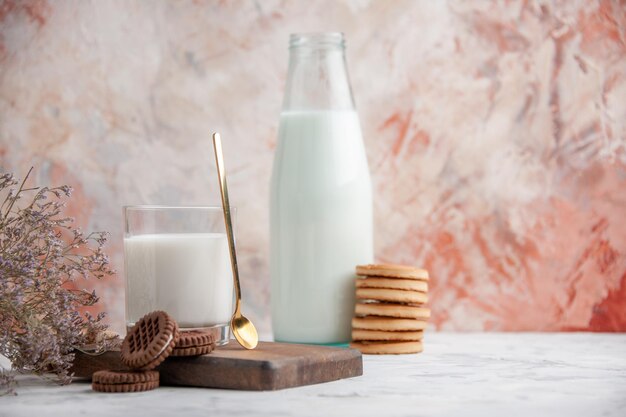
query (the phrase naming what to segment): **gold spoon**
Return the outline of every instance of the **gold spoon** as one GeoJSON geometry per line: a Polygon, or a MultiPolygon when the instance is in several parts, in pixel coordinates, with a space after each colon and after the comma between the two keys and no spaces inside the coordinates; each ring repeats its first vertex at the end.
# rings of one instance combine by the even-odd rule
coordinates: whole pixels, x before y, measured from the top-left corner
{"type": "Polygon", "coordinates": [[[225,225],[228,241],[232,272],[235,286],[236,304],[235,311],[231,319],[230,327],[236,339],[240,345],[246,349],[254,349],[258,343],[258,334],[252,322],[241,314],[240,303],[241,305],[241,293],[232,224],[226,177],[224,166],[220,133],[213,133],[213,141],[216,163],[218,174],[225,225]]]}

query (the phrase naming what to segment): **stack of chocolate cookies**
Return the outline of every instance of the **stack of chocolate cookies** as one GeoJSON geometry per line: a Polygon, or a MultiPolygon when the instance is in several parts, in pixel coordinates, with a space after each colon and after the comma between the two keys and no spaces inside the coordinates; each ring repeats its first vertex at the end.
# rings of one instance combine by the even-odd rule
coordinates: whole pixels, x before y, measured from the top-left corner
{"type": "Polygon", "coordinates": [[[116,393],[137,392],[151,390],[160,386],[160,373],[154,369],[170,356],[197,356],[211,353],[216,345],[211,334],[193,330],[180,331],[178,325],[174,319],[165,312],[161,311],[155,311],[144,316],[130,329],[123,342],[121,348],[120,357],[121,361],[129,370],[100,370],[93,373],[92,378],[92,389],[99,392],[116,393]]]}
{"type": "Polygon", "coordinates": [[[355,316],[352,321],[352,346],[365,354],[397,354],[418,353],[423,350],[422,339],[431,311],[426,307],[429,275],[427,270],[401,265],[379,264],[377,265],[360,265],[356,267],[356,299],[355,316]]]}

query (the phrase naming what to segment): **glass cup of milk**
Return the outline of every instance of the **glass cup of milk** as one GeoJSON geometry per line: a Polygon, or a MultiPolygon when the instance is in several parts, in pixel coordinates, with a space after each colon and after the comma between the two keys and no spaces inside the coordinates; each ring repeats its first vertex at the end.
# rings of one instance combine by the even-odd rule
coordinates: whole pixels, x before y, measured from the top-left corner
{"type": "Polygon", "coordinates": [[[124,243],[124,252],[126,283],[126,324],[128,329],[144,315],[155,310],[165,311],[176,320],[181,330],[202,329],[210,331],[219,346],[229,342],[229,325],[234,306],[233,283],[228,246],[221,207],[125,206],[124,211],[125,228],[124,243]]]}

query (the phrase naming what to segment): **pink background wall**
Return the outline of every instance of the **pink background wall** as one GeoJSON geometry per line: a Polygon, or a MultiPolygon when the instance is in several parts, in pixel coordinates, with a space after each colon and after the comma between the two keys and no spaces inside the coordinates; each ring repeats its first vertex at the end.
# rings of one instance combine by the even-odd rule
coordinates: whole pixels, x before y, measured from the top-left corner
{"type": "Polygon", "coordinates": [[[318,1],[126,2],[0,1],[0,168],[22,174],[33,164],[40,184],[72,184],[76,190],[69,210],[84,229],[112,231],[109,251],[120,275],[96,285],[115,328],[123,325],[122,204],[219,204],[208,132],[218,129],[223,133],[233,204],[239,207],[239,245],[246,309],[263,332],[269,331],[268,220],[268,186],[287,65],[287,39],[290,32],[336,30],[346,32],[348,61],[375,188],[376,252],[380,261],[422,265],[431,270],[433,325],[438,330],[626,330],[626,3],[622,1],[473,1],[318,1]]]}

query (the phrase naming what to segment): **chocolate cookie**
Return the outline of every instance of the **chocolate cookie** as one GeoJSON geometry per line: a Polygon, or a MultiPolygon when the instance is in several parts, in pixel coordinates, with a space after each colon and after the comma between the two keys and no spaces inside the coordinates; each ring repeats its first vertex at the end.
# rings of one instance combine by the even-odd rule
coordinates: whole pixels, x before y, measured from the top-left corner
{"type": "Polygon", "coordinates": [[[179,335],[177,323],[166,313],[162,311],[156,311],[146,315],[139,320],[128,333],[122,344],[121,351],[121,361],[131,369],[148,370],[153,369],[168,357],[178,342],[179,335]]]}
{"type": "Polygon", "coordinates": [[[95,372],[92,376],[92,388],[94,391],[115,393],[134,392],[144,391],[154,389],[159,386],[159,373],[156,371],[114,371],[105,370],[95,372]]]}
{"type": "Polygon", "coordinates": [[[195,356],[207,354],[213,351],[215,344],[213,337],[210,333],[197,330],[192,330],[188,331],[181,331],[179,339],[170,356],[178,357],[183,356],[195,356]]]}

